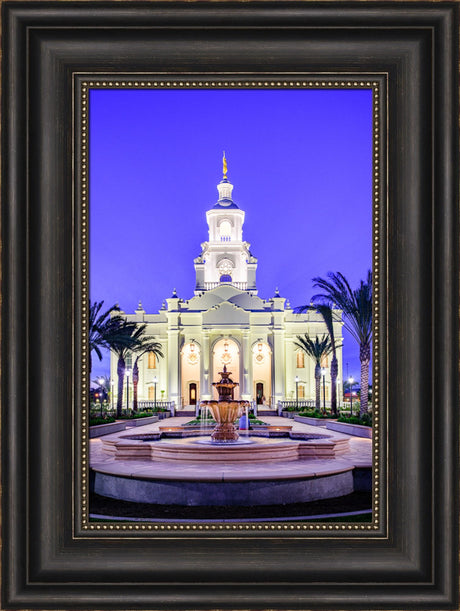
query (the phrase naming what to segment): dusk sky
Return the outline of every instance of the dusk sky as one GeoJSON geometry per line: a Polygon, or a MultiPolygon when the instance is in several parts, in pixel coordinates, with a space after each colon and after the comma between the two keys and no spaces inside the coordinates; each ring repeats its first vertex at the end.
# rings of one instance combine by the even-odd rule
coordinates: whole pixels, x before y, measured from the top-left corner
{"type": "MultiPolygon", "coordinates": [[[[233,199],[246,214],[242,237],[251,244],[251,252],[258,258],[257,281],[259,297],[267,299],[273,296],[277,286],[293,307],[308,303],[315,292],[312,278],[340,270],[355,288],[371,266],[372,172],[372,91],[368,90],[92,90],[90,96],[90,300],[104,301],[107,308],[118,302],[123,311],[132,314],[140,299],[147,313],[156,313],[175,287],[180,298],[192,298],[196,279],[192,260],[201,253],[200,244],[208,239],[205,213],[218,199],[216,186],[222,177],[222,150],[226,151],[229,181],[234,185],[233,199]]],[[[359,345],[345,333],[343,351],[344,372],[359,380],[359,345]]],[[[110,372],[108,356],[100,363],[94,354],[91,379],[110,372]]]]}

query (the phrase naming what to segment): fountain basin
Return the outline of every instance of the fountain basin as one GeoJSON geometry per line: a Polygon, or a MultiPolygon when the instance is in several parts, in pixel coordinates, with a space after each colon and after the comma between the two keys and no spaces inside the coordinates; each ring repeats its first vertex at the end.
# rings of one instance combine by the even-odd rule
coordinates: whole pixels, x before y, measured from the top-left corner
{"type": "Polygon", "coordinates": [[[211,506],[227,505],[240,506],[276,505],[282,502],[289,503],[309,502],[323,498],[332,498],[350,494],[354,488],[353,464],[346,460],[324,461],[308,461],[302,460],[289,463],[283,462],[278,465],[264,462],[255,463],[214,464],[211,469],[206,463],[194,463],[192,468],[184,468],[183,462],[149,462],[98,464],[92,465],[91,485],[95,493],[112,498],[130,501],[162,505],[211,506]]]}
{"type": "Polygon", "coordinates": [[[212,443],[209,437],[197,436],[158,440],[158,436],[154,433],[150,440],[148,434],[140,435],[132,434],[102,439],[102,448],[105,453],[112,455],[115,460],[139,460],[208,463],[212,466],[217,463],[249,462],[247,463],[294,461],[306,458],[324,458],[333,459],[339,454],[343,454],[348,447],[348,438],[330,438],[325,435],[303,435],[301,439],[272,438],[255,436],[249,437],[250,443],[226,442],[212,443]],[[206,438],[209,442],[203,443],[206,438]]]}
{"type": "Polygon", "coordinates": [[[355,463],[342,456],[348,447],[349,437],[335,432],[323,435],[307,431],[290,431],[290,438],[276,439],[257,436],[268,433],[260,431],[249,437],[249,444],[230,444],[200,443],[207,438],[199,435],[178,439],[166,439],[156,430],[144,433],[134,432],[127,434],[120,433],[97,441],[98,450],[91,460],[91,485],[94,492],[103,496],[130,501],[159,504],[206,506],[217,505],[262,505],[303,502],[346,495],[353,491],[355,463]]]}

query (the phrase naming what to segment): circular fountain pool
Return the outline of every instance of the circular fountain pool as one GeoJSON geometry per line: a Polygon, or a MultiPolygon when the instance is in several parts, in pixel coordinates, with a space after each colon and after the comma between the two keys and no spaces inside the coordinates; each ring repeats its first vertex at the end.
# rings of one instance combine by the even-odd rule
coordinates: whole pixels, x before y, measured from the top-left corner
{"type": "Polygon", "coordinates": [[[220,442],[212,441],[210,437],[196,436],[172,439],[159,439],[157,434],[150,436],[146,434],[131,434],[106,437],[102,439],[102,448],[105,453],[112,455],[115,460],[132,460],[171,461],[222,463],[239,461],[252,463],[269,461],[273,462],[292,461],[310,457],[315,458],[334,458],[348,447],[348,438],[337,439],[326,435],[313,434],[303,435],[300,439],[292,438],[242,437],[235,441],[220,442]]]}
{"type": "Polygon", "coordinates": [[[98,457],[92,459],[92,489],[99,495],[130,501],[158,504],[197,505],[258,505],[303,502],[349,494],[353,489],[353,464],[340,458],[348,448],[348,437],[335,433],[330,436],[304,432],[292,433],[290,438],[242,437],[236,442],[215,443],[200,435],[175,439],[161,438],[158,431],[144,433],[116,434],[101,438],[98,457]]]}

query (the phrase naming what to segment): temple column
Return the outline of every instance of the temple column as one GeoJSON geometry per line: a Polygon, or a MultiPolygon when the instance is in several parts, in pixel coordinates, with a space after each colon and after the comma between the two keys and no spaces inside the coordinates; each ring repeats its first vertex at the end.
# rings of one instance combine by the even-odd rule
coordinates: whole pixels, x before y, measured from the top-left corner
{"type": "Polygon", "coordinates": [[[251,373],[251,353],[249,337],[249,330],[244,330],[242,337],[242,348],[243,356],[242,354],[243,364],[243,377],[241,386],[242,390],[241,398],[245,400],[250,400],[252,394],[251,390],[252,386],[251,373]]]}
{"type": "Polygon", "coordinates": [[[284,399],[285,391],[284,368],[284,331],[281,329],[273,329],[273,364],[272,368],[273,378],[273,384],[272,384],[274,395],[273,400],[275,404],[284,399]]]}
{"type": "Polygon", "coordinates": [[[292,338],[286,338],[285,343],[285,355],[286,353],[285,362],[285,397],[288,399],[292,399],[294,395],[295,383],[295,374],[296,376],[295,364],[293,361],[295,353],[295,350],[292,338]]]}
{"type": "Polygon", "coordinates": [[[203,332],[202,337],[201,364],[202,362],[201,373],[201,391],[200,395],[203,400],[207,400],[211,399],[210,388],[210,356],[209,337],[209,333],[203,332]]]}
{"type": "Polygon", "coordinates": [[[180,372],[179,359],[180,355],[179,344],[179,329],[177,327],[168,329],[168,387],[169,401],[175,401],[176,409],[181,407],[180,401],[181,397],[180,386],[180,372]]]}

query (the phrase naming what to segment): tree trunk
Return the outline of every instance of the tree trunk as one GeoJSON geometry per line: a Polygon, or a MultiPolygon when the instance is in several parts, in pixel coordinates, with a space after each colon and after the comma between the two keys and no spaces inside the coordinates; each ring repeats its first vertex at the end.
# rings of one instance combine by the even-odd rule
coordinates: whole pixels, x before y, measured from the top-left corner
{"type": "Polygon", "coordinates": [[[337,387],[338,365],[337,359],[334,353],[331,363],[331,412],[333,415],[337,415],[337,387]]]}
{"type": "Polygon", "coordinates": [[[118,393],[116,411],[116,416],[119,418],[122,414],[123,389],[124,384],[125,366],[125,362],[124,358],[120,357],[117,364],[118,386],[118,393]]]}
{"type": "Polygon", "coordinates": [[[133,369],[133,412],[137,412],[138,410],[138,393],[137,395],[139,376],[138,361],[136,358],[135,363],[133,369]]]}
{"type": "Polygon", "coordinates": [[[360,347],[361,376],[360,383],[361,381],[360,413],[360,417],[367,413],[368,409],[369,378],[370,350],[370,346],[369,344],[360,347]]]}
{"type": "Polygon", "coordinates": [[[319,411],[320,411],[320,399],[321,377],[321,368],[319,364],[316,364],[315,371],[315,409],[319,411]]]}

